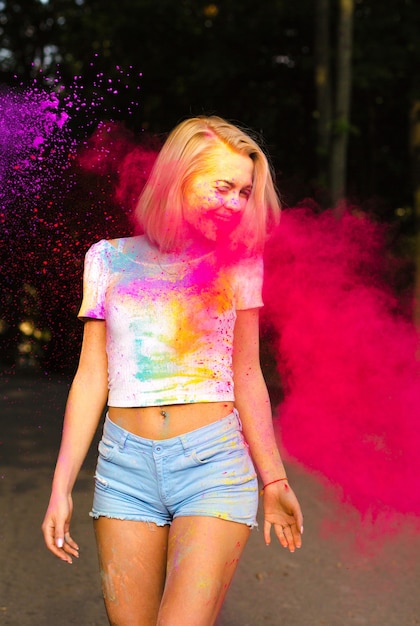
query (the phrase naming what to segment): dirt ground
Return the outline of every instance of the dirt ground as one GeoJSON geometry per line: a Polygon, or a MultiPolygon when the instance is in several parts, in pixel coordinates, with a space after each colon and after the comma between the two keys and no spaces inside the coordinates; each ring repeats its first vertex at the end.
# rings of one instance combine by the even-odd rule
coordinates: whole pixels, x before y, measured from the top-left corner
{"type": "MultiPolygon", "coordinates": [[[[81,548],[81,559],[71,566],[57,560],[44,549],[40,526],[48,500],[51,478],[59,443],[62,415],[69,384],[67,380],[25,375],[3,374],[0,378],[0,624],[11,626],[105,626],[107,622],[102,602],[91,521],[89,515],[95,459],[94,445],[85,463],[74,491],[75,509],[73,520],[73,534],[81,548]]],[[[299,496],[305,515],[304,547],[293,555],[276,545],[265,547],[261,530],[253,532],[221,613],[218,626],[351,626],[358,625],[381,626],[407,626],[420,623],[420,536],[407,534],[404,529],[378,553],[369,555],[350,548],[356,537],[342,535],[333,539],[321,531],[325,522],[337,515],[337,509],[327,490],[316,478],[295,464],[287,463],[290,480],[299,496]]],[[[363,531],[355,522],[354,535],[363,531]]]]}

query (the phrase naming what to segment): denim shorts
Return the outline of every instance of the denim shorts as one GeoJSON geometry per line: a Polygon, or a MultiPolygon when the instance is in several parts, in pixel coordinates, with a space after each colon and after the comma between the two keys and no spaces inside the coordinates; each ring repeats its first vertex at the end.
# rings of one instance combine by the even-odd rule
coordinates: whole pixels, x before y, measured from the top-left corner
{"type": "Polygon", "coordinates": [[[102,438],[98,447],[99,453],[95,477],[95,488],[93,506],[90,515],[95,518],[102,517],[151,522],[159,526],[171,524],[172,519],[182,516],[209,516],[245,524],[251,527],[257,526],[258,488],[256,473],[242,431],[242,427],[236,408],[230,415],[209,425],[176,437],[162,440],[153,440],[140,437],[120,427],[106,417],[102,438]]]}

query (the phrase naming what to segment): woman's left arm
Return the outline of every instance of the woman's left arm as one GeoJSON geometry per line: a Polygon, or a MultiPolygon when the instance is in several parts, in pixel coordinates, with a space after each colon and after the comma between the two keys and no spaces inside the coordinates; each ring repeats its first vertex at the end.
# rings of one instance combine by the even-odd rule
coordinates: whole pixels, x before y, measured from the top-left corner
{"type": "Polygon", "coordinates": [[[286,478],[286,472],[276,443],[273,426],[270,400],[265,382],[261,371],[259,351],[259,309],[238,310],[234,334],[233,355],[233,363],[235,402],[242,422],[244,435],[250,449],[252,457],[265,488],[263,496],[264,510],[264,540],[269,545],[271,526],[274,526],[275,533],[281,544],[292,552],[302,544],[301,535],[303,531],[303,518],[299,503],[287,480],[277,480],[286,478]]]}

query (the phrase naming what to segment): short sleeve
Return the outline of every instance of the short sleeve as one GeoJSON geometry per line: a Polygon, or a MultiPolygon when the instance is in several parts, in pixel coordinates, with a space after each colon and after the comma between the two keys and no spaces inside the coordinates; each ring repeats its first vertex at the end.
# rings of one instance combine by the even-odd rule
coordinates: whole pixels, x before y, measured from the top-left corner
{"type": "Polygon", "coordinates": [[[235,267],[234,285],[235,293],[235,306],[236,310],[244,310],[252,308],[258,308],[263,306],[262,293],[263,279],[264,269],[262,256],[243,259],[235,267]]]}
{"type": "Polygon", "coordinates": [[[92,245],[86,253],[84,265],[83,288],[83,297],[81,306],[78,315],[79,319],[93,318],[94,319],[105,320],[105,298],[109,275],[109,256],[107,253],[107,243],[104,239],[92,245]]]}

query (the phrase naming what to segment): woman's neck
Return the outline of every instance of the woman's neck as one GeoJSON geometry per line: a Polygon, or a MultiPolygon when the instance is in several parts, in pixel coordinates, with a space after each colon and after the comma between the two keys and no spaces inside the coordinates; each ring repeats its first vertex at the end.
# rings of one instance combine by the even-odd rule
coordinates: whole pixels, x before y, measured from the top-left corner
{"type": "Polygon", "coordinates": [[[185,238],[180,246],[172,250],[166,251],[162,251],[157,245],[152,242],[145,235],[145,241],[147,245],[147,250],[150,256],[162,262],[185,262],[206,256],[214,251],[216,246],[214,242],[203,239],[203,240],[195,238],[185,238]]]}

